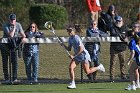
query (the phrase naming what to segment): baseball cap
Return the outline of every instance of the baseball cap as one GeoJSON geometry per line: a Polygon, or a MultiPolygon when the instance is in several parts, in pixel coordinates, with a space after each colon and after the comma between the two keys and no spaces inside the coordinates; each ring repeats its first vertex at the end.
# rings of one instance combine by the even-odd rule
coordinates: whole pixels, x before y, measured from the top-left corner
{"type": "Polygon", "coordinates": [[[117,21],[121,21],[122,19],[122,17],[120,16],[115,16],[115,20],[117,21]]]}
{"type": "Polygon", "coordinates": [[[132,26],[136,27],[140,27],[140,24],[138,23],[136,23],[132,26]]]}
{"type": "Polygon", "coordinates": [[[110,5],[109,8],[109,10],[113,11],[114,9],[115,11],[115,6],[114,5],[110,5]]]}
{"type": "Polygon", "coordinates": [[[9,17],[10,20],[15,20],[16,19],[16,15],[14,14],[10,14],[9,17]]]}

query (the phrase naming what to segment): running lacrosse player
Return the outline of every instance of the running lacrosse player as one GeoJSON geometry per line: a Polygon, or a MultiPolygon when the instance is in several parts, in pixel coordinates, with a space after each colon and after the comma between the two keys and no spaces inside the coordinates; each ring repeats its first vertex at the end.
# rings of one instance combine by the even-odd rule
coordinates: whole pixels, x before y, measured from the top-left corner
{"type": "Polygon", "coordinates": [[[129,46],[130,52],[130,56],[127,62],[128,64],[129,65],[130,65],[129,71],[130,79],[130,83],[132,84],[128,85],[128,87],[124,89],[129,90],[136,90],[136,88],[140,88],[139,77],[139,73],[140,61],[139,57],[140,59],[140,36],[139,38],[140,34],[139,29],[140,25],[137,23],[135,23],[133,27],[133,31],[131,32],[129,37],[130,39],[129,46]],[[133,62],[130,61],[133,60],[133,62]]]}
{"type": "Polygon", "coordinates": [[[68,46],[65,46],[65,48],[69,51],[71,51],[72,46],[74,50],[74,55],[72,55],[68,56],[72,59],[71,60],[69,67],[69,72],[71,80],[70,85],[66,88],[70,89],[74,89],[76,88],[75,81],[75,77],[74,70],[79,63],[82,63],[84,70],[88,77],[89,78],[91,78],[93,72],[97,71],[98,70],[103,71],[101,72],[105,72],[105,69],[103,65],[101,63],[100,65],[96,67],[92,67],[90,68],[89,62],[91,61],[90,56],[88,52],[85,48],[79,36],[75,34],[75,29],[72,27],[68,27],[67,30],[68,34],[70,37],[69,36],[68,46]]]}

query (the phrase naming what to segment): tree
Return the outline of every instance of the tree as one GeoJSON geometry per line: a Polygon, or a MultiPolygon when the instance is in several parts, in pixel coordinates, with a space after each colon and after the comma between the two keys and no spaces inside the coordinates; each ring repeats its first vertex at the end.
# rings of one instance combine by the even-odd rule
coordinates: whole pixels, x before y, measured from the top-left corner
{"type": "Polygon", "coordinates": [[[0,28],[2,28],[2,26],[7,20],[8,22],[7,18],[8,19],[9,14],[14,13],[17,15],[17,20],[22,24],[24,28],[27,27],[29,20],[29,13],[28,15],[29,6],[30,6],[28,2],[27,4],[28,0],[4,0],[0,2],[0,10],[1,14],[0,19],[0,24],[1,24],[0,28]]]}

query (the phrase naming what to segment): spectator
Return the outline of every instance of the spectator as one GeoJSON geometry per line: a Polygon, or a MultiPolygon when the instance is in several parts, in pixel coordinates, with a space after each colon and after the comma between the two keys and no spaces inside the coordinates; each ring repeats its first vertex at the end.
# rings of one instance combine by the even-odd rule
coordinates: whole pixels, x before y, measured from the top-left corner
{"type": "Polygon", "coordinates": [[[74,55],[70,55],[71,61],[69,67],[69,72],[71,80],[71,82],[69,86],[66,88],[74,89],[72,88],[76,88],[75,81],[75,76],[74,78],[75,74],[74,76],[74,70],[79,63],[82,63],[84,69],[88,77],[90,78],[91,74],[96,71],[99,70],[105,72],[105,69],[101,63],[100,65],[96,67],[91,67],[90,69],[89,64],[90,60],[91,62],[90,56],[88,52],[85,48],[79,36],[75,34],[75,32],[73,28],[71,27],[70,26],[67,30],[68,33],[70,37],[69,36],[68,47],[64,45],[66,49],[70,51],[73,46],[74,50],[75,55],[74,53],[74,55]]]}
{"type": "Polygon", "coordinates": [[[109,30],[113,25],[115,22],[115,16],[117,15],[116,10],[114,5],[110,5],[107,11],[105,18],[105,23],[107,23],[107,27],[106,30],[109,31],[109,30]]]}
{"type": "Polygon", "coordinates": [[[90,13],[91,13],[91,19],[96,21],[97,23],[98,21],[98,13],[101,9],[100,2],[99,0],[85,0],[87,1],[87,5],[90,13]]]}
{"type": "Polygon", "coordinates": [[[106,12],[102,11],[100,14],[98,21],[98,26],[99,30],[104,31],[102,32],[108,33],[107,25],[108,25],[106,21],[106,12]]]}
{"type": "MultiPolygon", "coordinates": [[[[85,47],[88,52],[89,52],[91,59],[90,65],[91,67],[95,67],[99,66],[100,62],[99,61],[100,45],[100,42],[86,42],[85,47]]],[[[109,36],[107,34],[99,30],[97,26],[97,22],[95,21],[91,21],[91,25],[90,26],[86,31],[86,36],[89,37],[96,37],[105,36],[109,36]]],[[[98,71],[93,72],[93,79],[92,77],[90,81],[92,82],[96,81],[96,73],[98,71]]]]}
{"type": "Polygon", "coordinates": [[[138,70],[140,65],[139,54],[140,56],[140,48],[139,50],[140,44],[140,38],[137,33],[139,32],[139,26],[140,26],[137,22],[135,25],[134,23],[133,30],[132,32],[131,30],[131,34],[133,34],[129,36],[132,37],[130,39],[129,46],[130,52],[130,56],[127,62],[128,64],[129,66],[130,64],[129,75],[130,73],[130,83],[132,84],[128,85],[129,86],[125,89],[128,90],[136,90],[136,88],[140,88],[139,78],[139,74],[138,70]],[[133,58],[133,63],[132,61],[131,66],[130,63],[133,58]]]}
{"type": "MultiPolygon", "coordinates": [[[[114,72],[116,65],[115,67],[116,62],[116,58],[118,55],[120,65],[121,77],[121,79],[126,79],[125,70],[125,52],[127,47],[127,43],[125,42],[111,42],[110,45],[110,80],[113,81],[114,81],[114,72]]],[[[127,31],[129,30],[127,26],[123,23],[123,20],[121,16],[116,16],[115,18],[115,22],[113,26],[111,27],[110,32],[110,36],[116,37],[120,37],[121,40],[124,41],[127,39],[126,36],[127,31]]]]}
{"type": "MultiPolygon", "coordinates": [[[[8,72],[8,60],[12,61],[11,62],[12,68],[12,82],[15,83],[20,81],[18,80],[17,79],[17,71],[18,67],[17,60],[17,51],[14,51],[14,49],[9,49],[9,44],[3,44],[5,43],[1,44],[1,52],[2,58],[3,68],[4,78],[6,83],[10,82],[9,81],[9,79],[11,83],[11,78],[8,72]]],[[[7,38],[20,37],[25,37],[25,36],[24,32],[20,23],[16,22],[16,15],[14,14],[10,14],[9,17],[9,22],[4,25],[3,30],[3,38],[7,38]]],[[[10,47],[12,46],[14,45],[10,45],[10,47]]]]}
{"type": "MultiPolygon", "coordinates": [[[[38,81],[38,75],[39,59],[39,44],[37,43],[26,43],[25,45],[24,43],[23,53],[23,57],[25,65],[27,78],[30,83],[37,83],[38,81]]],[[[38,29],[36,23],[31,23],[28,28],[25,32],[26,37],[29,38],[43,38],[45,37],[43,33],[38,31],[38,29]]]]}

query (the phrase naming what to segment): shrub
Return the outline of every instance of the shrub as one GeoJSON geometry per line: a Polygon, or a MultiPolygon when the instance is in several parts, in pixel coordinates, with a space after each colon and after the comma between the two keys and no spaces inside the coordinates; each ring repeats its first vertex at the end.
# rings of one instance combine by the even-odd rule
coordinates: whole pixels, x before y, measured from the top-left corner
{"type": "Polygon", "coordinates": [[[54,26],[56,27],[54,28],[61,29],[65,26],[63,25],[66,24],[68,19],[68,15],[66,9],[64,7],[53,4],[39,4],[41,5],[37,5],[31,6],[31,7],[29,11],[30,22],[31,21],[32,21],[36,22],[40,29],[44,28],[44,23],[47,21],[52,21],[54,26]]]}

